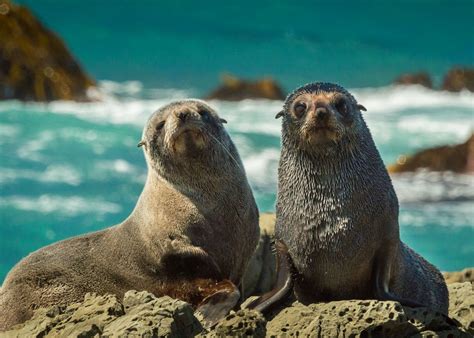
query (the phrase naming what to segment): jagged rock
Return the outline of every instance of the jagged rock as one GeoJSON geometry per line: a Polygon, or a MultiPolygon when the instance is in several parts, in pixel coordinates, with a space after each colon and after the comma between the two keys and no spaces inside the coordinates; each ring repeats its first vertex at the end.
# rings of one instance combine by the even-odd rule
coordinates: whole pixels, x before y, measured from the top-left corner
{"type": "Polygon", "coordinates": [[[460,328],[456,326],[455,322],[440,314],[434,313],[424,309],[416,309],[404,308],[398,302],[367,300],[350,300],[313,304],[306,306],[296,302],[290,307],[286,308],[267,323],[267,336],[307,336],[330,337],[405,337],[425,335],[431,331],[438,336],[441,332],[445,334],[449,333],[456,337],[468,337],[469,335],[460,328]]]}
{"type": "Polygon", "coordinates": [[[16,326],[10,331],[0,333],[0,337],[28,337],[32,336],[45,337],[52,337],[61,336],[65,337],[124,336],[132,335],[142,337],[164,336],[169,337],[192,337],[202,331],[202,326],[194,316],[192,308],[190,304],[166,296],[158,298],[147,292],[128,291],[125,295],[123,303],[117,300],[117,297],[112,295],[98,296],[94,294],[86,294],[84,302],[62,307],[55,306],[45,309],[38,309],[29,321],[16,326]]]}
{"type": "Polygon", "coordinates": [[[275,213],[262,213],[259,220],[260,226],[260,240],[256,250],[252,257],[244,277],[243,282],[245,296],[260,294],[262,294],[272,289],[276,279],[276,265],[275,256],[272,250],[272,244],[274,233],[275,213]]]}
{"type": "Polygon", "coordinates": [[[65,336],[93,336],[101,333],[106,325],[118,317],[125,313],[122,304],[118,301],[116,296],[112,295],[99,296],[87,293],[82,303],[75,303],[66,307],[55,306],[45,309],[40,309],[36,311],[31,319],[24,323],[14,326],[12,331],[5,332],[6,337],[20,337],[65,336]]]}
{"type": "Polygon", "coordinates": [[[459,321],[468,332],[474,336],[474,297],[473,282],[465,282],[463,283],[453,283],[448,285],[448,288],[450,295],[449,313],[450,317],[459,321]]]}
{"type": "Polygon", "coordinates": [[[445,272],[443,273],[446,283],[457,283],[470,282],[474,282],[474,267],[469,267],[471,268],[466,268],[461,271],[449,272],[445,272]]]}
{"type": "Polygon", "coordinates": [[[282,100],[286,98],[280,86],[271,78],[266,78],[255,81],[251,81],[240,79],[230,75],[224,75],[222,78],[222,84],[208,95],[205,99],[209,100],[214,99],[233,101],[237,101],[245,99],[260,98],[275,100],[282,100]]]}
{"type": "Polygon", "coordinates": [[[416,308],[402,307],[398,302],[369,300],[352,300],[313,304],[306,306],[297,302],[285,304],[271,315],[268,322],[257,312],[245,309],[230,313],[209,332],[204,331],[194,314],[190,304],[164,296],[159,298],[147,292],[130,291],[125,294],[123,302],[111,295],[101,296],[87,294],[83,302],[63,307],[54,306],[36,311],[32,319],[15,327],[11,331],[0,333],[0,337],[27,337],[31,336],[50,337],[64,336],[155,337],[159,336],[176,337],[190,337],[200,334],[212,337],[237,336],[298,336],[379,337],[411,337],[470,337],[474,332],[473,316],[474,306],[474,293],[470,282],[449,284],[450,304],[449,312],[452,319],[424,308],[416,308]]]}
{"type": "Polygon", "coordinates": [[[192,307],[187,303],[165,296],[166,297],[157,298],[151,293],[144,291],[140,292],[134,291],[128,291],[124,297],[125,315],[117,319],[108,325],[102,333],[105,336],[124,336],[133,335],[143,337],[163,336],[170,337],[191,337],[202,331],[202,327],[194,316],[192,307]]]}
{"type": "Polygon", "coordinates": [[[388,166],[389,173],[396,173],[416,171],[418,169],[424,168],[433,171],[452,171],[458,173],[470,173],[474,172],[474,134],[472,134],[468,140],[461,144],[450,146],[440,146],[423,150],[411,156],[402,155],[398,158],[397,163],[388,166]]]}
{"type": "Polygon", "coordinates": [[[446,74],[442,85],[442,89],[454,92],[457,92],[466,89],[474,93],[474,68],[468,68],[454,67],[446,74]]]}
{"type": "Polygon", "coordinates": [[[431,79],[428,73],[424,72],[420,72],[418,73],[413,73],[403,74],[394,80],[394,84],[399,85],[416,85],[414,84],[425,86],[423,87],[431,88],[433,87],[431,79]]]}
{"type": "Polygon", "coordinates": [[[220,321],[213,330],[205,335],[208,337],[266,337],[266,321],[263,316],[263,315],[256,311],[246,309],[233,312],[220,321]]]}
{"type": "Polygon", "coordinates": [[[13,4],[7,0],[0,0],[0,100],[13,99],[33,101],[72,100],[84,101],[89,100],[88,91],[95,83],[80,67],[60,38],[41,24],[26,7],[13,4]]]}

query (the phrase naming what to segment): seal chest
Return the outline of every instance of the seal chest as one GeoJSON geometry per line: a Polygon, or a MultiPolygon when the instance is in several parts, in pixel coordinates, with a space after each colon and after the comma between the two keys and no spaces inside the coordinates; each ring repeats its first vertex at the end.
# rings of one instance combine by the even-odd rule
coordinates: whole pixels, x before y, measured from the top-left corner
{"type": "Polygon", "coordinates": [[[0,293],[0,332],[31,317],[32,309],[54,304],[63,305],[82,300],[87,291],[100,294],[111,293],[121,297],[130,289],[147,290],[157,296],[168,295],[191,303],[208,324],[212,324],[234,307],[240,297],[238,286],[259,239],[258,211],[237,150],[223,126],[224,122],[212,108],[201,100],[183,100],[164,106],[152,115],[145,126],[139,146],[143,147],[148,169],[146,183],[133,211],[122,223],[101,231],[62,241],[34,252],[17,264],[7,276],[0,293]]]}
{"type": "MultiPolygon", "coordinates": [[[[312,83],[299,88],[289,95],[282,110],[276,117],[282,117],[282,147],[278,173],[278,189],[275,232],[278,244],[277,249],[279,267],[285,273],[293,272],[293,276],[282,276],[278,271],[278,279],[286,283],[277,283],[277,289],[288,290],[288,285],[293,285],[297,299],[304,303],[348,299],[365,299],[396,300],[406,305],[417,306],[422,305],[444,313],[448,311],[448,295],[446,286],[439,271],[400,241],[398,219],[398,201],[390,179],[361,113],[364,109],[345,88],[329,83],[312,83]]],[[[281,295],[289,293],[273,290],[270,294],[255,302],[250,306],[263,311],[282,299],[281,295]]]]}

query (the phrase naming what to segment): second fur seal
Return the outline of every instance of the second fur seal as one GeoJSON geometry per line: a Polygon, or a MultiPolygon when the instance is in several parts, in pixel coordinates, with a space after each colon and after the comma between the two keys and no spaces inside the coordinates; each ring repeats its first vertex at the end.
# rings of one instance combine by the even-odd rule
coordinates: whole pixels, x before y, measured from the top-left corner
{"type": "Polygon", "coordinates": [[[17,264],[7,276],[0,293],[0,332],[31,317],[33,309],[53,305],[63,305],[82,300],[87,291],[102,294],[111,293],[121,297],[130,289],[150,291],[157,296],[167,295],[184,300],[194,305],[208,322],[212,323],[233,307],[239,299],[238,286],[259,238],[258,211],[238,153],[216,112],[201,100],[185,100],[168,104],[153,114],[146,125],[139,145],[143,147],[148,168],[145,186],[131,215],[121,223],[105,230],[59,242],[36,251],[17,264]]]}
{"type": "Polygon", "coordinates": [[[278,191],[275,229],[278,277],[276,288],[251,303],[249,307],[265,312],[285,298],[293,288],[297,299],[305,304],[323,301],[357,299],[395,300],[405,305],[416,306],[422,305],[444,314],[448,313],[448,291],[442,275],[439,271],[400,240],[398,217],[399,208],[398,201],[389,176],[361,113],[365,108],[357,102],[349,92],[336,84],[326,83],[311,83],[295,90],[285,101],[284,108],[276,117],[282,117],[282,148],[278,174],[278,191]]]}

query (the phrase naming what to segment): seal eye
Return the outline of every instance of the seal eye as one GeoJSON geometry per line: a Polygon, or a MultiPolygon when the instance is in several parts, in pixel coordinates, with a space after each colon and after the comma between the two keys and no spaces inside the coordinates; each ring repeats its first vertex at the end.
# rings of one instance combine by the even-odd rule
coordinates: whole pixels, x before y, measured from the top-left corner
{"type": "Polygon", "coordinates": [[[305,103],[299,102],[301,103],[297,103],[294,107],[294,112],[297,117],[300,118],[303,116],[306,111],[306,107],[307,108],[305,103]]]}
{"type": "Polygon", "coordinates": [[[163,121],[159,122],[156,126],[156,131],[161,131],[163,128],[165,124],[165,121],[163,121]]]}
{"type": "Polygon", "coordinates": [[[348,105],[347,104],[345,100],[341,98],[335,103],[335,107],[338,112],[342,115],[347,115],[349,111],[348,105]]]}
{"type": "Polygon", "coordinates": [[[200,114],[203,121],[209,121],[210,119],[210,115],[208,111],[204,110],[200,110],[198,113],[200,114]]]}

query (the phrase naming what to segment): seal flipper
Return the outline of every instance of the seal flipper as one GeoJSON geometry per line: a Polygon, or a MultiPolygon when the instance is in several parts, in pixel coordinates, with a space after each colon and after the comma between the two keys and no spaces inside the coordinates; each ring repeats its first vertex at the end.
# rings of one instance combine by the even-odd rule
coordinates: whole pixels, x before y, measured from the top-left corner
{"type": "Polygon", "coordinates": [[[237,287],[233,283],[227,280],[218,283],[220,289],[206,297],[202,301],[198,306],[195,312],[196,317],[201,321],[206,329],[210,329],[228,314],[237,304],[240,298],[240,293],[237,287]]]}
{"type": "Polygon", "coordinates": [[[426,306],[412,300],[406,299],[395,295],[389,291],[389,285],[391,270],[391,263],[393,259],[395,250],[394,246],[389,245],[378,252],[374,260],[374,295],[376,299],[384,301],[394,301],[398,302],[402,305],[412,307],[426,307],[426,306]]]}
{"type": "Polygon", "coordinates": [[[277,263],[277,281],[275,287],[271,290],[253,301],[247,305],[247,309],[253,309],[261,312],[264,314],[269,312],[273,308],[287,299],[293,290],[293,274],[295,270],[293,262],[288,252],[288,249],[286,245],[283,241],[277,239],[275,242],[275,246],[277,263]]]}

